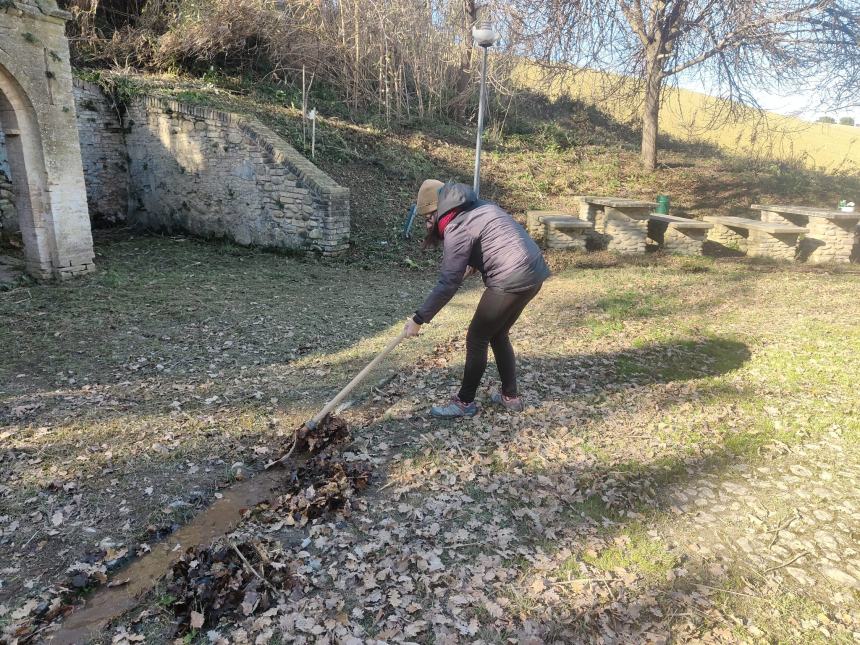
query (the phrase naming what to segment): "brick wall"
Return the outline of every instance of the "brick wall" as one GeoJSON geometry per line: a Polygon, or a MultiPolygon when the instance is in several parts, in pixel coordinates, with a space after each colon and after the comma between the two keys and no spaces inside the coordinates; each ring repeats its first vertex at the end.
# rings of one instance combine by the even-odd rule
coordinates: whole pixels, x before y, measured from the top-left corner
{"type": "Polygon", "coordinates": [[[186,106],[175,101],[146,96],[128,108],[126,116],[126,142],[129,159],[129,221],[162,230],[184,230],[202,236],[227,237],[241,244],[286,249],[317,251],[327,255],[343,251],[348,245],[350,228],[349,209],[349,190],[339,185],[265,126],[253,119],[206,108],[186,106]]]}
{"type": "Polygon", "coordinates": [[[107,99],[98,85],[75,79],[73,88],[90,218],[95,224],[117,224],[125,221],[128,206],[129,182],[127,153],[121,118],[111,101],[107,99]]]}

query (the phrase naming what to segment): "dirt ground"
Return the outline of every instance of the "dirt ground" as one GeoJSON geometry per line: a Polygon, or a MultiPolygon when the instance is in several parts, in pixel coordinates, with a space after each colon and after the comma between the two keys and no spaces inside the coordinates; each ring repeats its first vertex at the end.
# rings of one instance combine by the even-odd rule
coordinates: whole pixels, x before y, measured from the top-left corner
{"type": "MultiPolygon", "coordinates": [[[[513,332],[527,411],[515,416],[493,408],[485,397],[496,377],[491,363],[478,418],[445,424],[428,418],[428,406],[454,392],[462,365],[464,330],[481,286],[474,281],[419,338],[401,346],[343,414],[354,436],[336,452],[344,464],[372,468],[369,488],[343,492],[344,503],[306,521],[294,505],[310,488],[300,485],[246,516],[226,543],[260,546],[250,574],[235,556],[229,565],[243,592],[227,612],[177,582],[177,571],[99,637],[104,642],[533,642],[855,642],[860,636],[859,497],[860,439],[858,268],[835,270],[787,267],[735,259],[619,258],[591,255],[552,258],[557,271],[513,332]]],[[[432,283],[433,273],[309,261],[186,239],[114,235],[98,240],[99,273],[71,284],[23,287],[0,293],[0,626],[8,636],[40,614],[58,594],[86,598],[104,576],[120,580],[124,562],[147,551],[219,497],[231,482],[249,478],[290,441],[291,432],[385,345],[432,283]]]]}

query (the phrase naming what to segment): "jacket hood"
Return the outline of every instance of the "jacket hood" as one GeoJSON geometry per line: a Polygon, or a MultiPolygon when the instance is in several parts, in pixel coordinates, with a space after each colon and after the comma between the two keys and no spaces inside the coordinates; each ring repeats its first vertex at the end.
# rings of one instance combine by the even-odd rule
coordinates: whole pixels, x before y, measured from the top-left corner
{"type": "Polygon", "coordinates": [[[468,210],[478,202],[478,198],[472,188],[464,184],[449,182],[439,189],[438,204],[436,213],[433,224],[434,226],[438,225],[440,218],[452,210],[456,209],[461,211],[468,210]]]}

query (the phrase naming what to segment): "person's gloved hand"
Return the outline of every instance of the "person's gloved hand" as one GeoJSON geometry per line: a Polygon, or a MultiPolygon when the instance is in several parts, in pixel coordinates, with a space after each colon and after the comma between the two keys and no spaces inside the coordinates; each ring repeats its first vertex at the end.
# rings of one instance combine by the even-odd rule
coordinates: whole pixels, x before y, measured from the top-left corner
{"type": "Polygon", "coordinates": [[[405,333],[406,337],[414,337],[419,335],[422,326],[414,321],[413,318],[408,319],[404,328],[405,333]]]}

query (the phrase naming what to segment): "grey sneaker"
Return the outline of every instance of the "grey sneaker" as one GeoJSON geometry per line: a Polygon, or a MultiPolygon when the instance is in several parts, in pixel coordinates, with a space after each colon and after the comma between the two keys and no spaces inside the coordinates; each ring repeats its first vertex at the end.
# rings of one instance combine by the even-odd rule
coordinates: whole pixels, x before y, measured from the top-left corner
{"type": "Polygon", "coordinates": [[[520,412],[524,410],[524,403],[521,397],[508,397],[499,392],[493,392],[491,395],[491,401],[506,408],[508,411],[520,412]]]}
{"type": "Polygon", "coordinates": [[[467,404],[461,401],[455,395],[447,405],[443,406],[433,406],[431,409],[431,415],[437,418],[446,419],[450,419],[462,417],[472,417],[476,415],[478,411],[477,405],[474,401],[467,404]]]}

